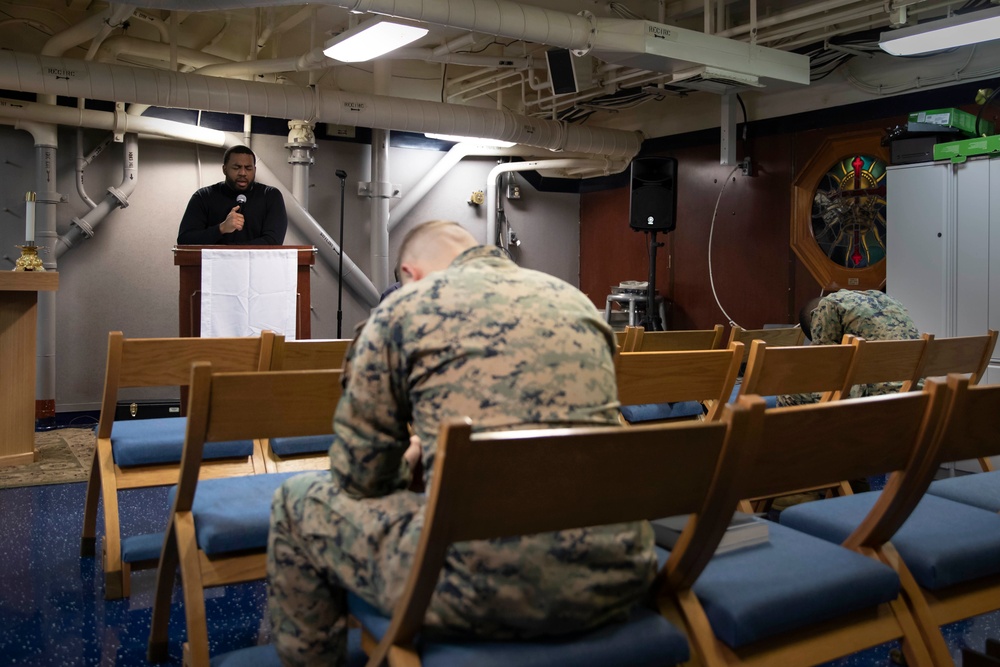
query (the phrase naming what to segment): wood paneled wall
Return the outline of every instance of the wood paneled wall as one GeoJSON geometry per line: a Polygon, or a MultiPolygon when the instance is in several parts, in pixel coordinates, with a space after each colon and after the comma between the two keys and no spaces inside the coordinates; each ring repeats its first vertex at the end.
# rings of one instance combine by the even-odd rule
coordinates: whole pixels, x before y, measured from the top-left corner
{"type": "MultiPolygon", "coordinates": [[[[704,328],[731,321],[745,328],[759,328],[765,324],[796,322],[799,305],[820,294],[820,287],[790,248],[791,190],[797,167],[804,164],[827,136],[862,129],[880,133],[882,129],[905,121],[905,115],[813,130],[778,132],[754,138],[750,147],[754,176],[748,177],[728,166],[720,166],[718,135],[697,144],[670,149],[669,138],[656,140],[656,148],[642,154],[672,156],[678,159],[678,198],[676,231],[657,237],[667,244],[658,251],[656,289],[673,303],[667,327],[675,329],[704,328]],[[710,232],[712,237],[711,272],[720,307],[712,293],[708,256],[710,232]],[[712,217],[718,200],[718,211],[712,231],[712,217]],[[719,194],[728,176],[729,180],[720,201],[719,194]]],[[[611,286],[626,280],[646,280],[648,273],[648,250],[646,234],[631,230],[628,224],[629,186],[623,186],[581,194],[581,288],[602,311],[611,286]]]]}

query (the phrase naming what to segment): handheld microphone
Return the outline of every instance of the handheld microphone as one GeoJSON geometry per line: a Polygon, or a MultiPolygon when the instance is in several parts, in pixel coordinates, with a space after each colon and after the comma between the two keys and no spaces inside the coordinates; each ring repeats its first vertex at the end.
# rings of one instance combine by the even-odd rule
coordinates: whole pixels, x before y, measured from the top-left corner
{"type": "Polygon", "coordinates": [[[243,206],[242,205],[246,203],[247,199],[246,195],[242,194],[238,194],[236,198],[236,203],[241,207],[243,206]]]}
{"type": "Polygon", "coordinates": [[[347,176],[346,171],[342,170],[336,170],[335,173],[336,176],[341,179],[345,179],[347,176]]]}

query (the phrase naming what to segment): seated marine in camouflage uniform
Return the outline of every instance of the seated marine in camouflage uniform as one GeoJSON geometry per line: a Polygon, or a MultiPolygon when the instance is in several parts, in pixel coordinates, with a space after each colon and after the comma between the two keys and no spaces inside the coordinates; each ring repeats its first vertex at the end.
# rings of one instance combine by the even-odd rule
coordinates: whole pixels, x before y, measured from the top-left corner
{"type": "MultiPolygon", "coordinates": [[[[870,341],[883,340],[917,339],[920,334],[905,308],[899,301],[879,290],[856,291],[852,290],[840,290],[824,297],[811,300],[800,310],[800,323],[805,334],[814,345],[840,344],[845,334],[852,334],[870,341]]],[[[902,385],[898,382],[887,382],[853,387],[850,393],[851,398],[880,395],[898,392],[902,385]]],[[[784,406],[817,402],[820,394],[797,394],[777,397],[777,405],[784,406]]]]}
{"type": "MultiPolygon", "coordinates": [[[[269,611],[274,639],[284,664],[343,665],[346,642],[346,589],[390,613],[402,592],[423,524],[425,496],[408,490],[412,462],[422,458],[429,487],[439,424],[468,415],[477,430],[617,424],[617,395],[613,361],[614,337],[593,304],[579,290],[552,276],[518,267],[499,248],[482,246],[457,223],[434,221],[411,230],[400,249],[401,288],[376,307],[351,348],[345,365],[344,392],[335,416],[330,472],[304,474],[288,480],[274,496],[268,554],[269,611]]],[[[497,638],[516,638],[578,631],[623,616],[647,591],[657,570],[651,528],[644,522],[453,545],[425,620],[431,631],[497,638]]]]}

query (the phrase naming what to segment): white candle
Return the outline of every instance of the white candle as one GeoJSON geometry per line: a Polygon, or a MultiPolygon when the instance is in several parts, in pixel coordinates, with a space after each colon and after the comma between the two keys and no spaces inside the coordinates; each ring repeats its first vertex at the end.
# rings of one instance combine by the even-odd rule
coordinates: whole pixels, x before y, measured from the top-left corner
{"type": "Polygon", "coordinates": [[[26,201],[26,217],[25,240],[27,245],[34,245],[35,227],[35,200],[36,196],[34,192],[28,192],[25,197],[26,201]]]}

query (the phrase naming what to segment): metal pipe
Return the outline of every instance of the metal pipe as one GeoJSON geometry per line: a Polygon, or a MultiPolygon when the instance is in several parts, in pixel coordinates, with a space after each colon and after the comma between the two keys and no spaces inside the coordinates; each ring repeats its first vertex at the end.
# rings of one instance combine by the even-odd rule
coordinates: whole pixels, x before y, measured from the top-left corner
{"type": "Polygon", "coordinates": [[[111,213],[119,208],[126,208],[129,204],[129,198],[138,184],[138,139],[135,133],[125,135],[123,146],[122,179],[118,187],[109,187],[103,200],[84,216],[72,218],[71,227],[65,234],[57,238],[53,252],[57,258],[80,242],[93,237],[95,228],[103,222],[111,213]]]}
{"type": "MultiPolygon", "coordinates": [[[[380,293],[386,289],[390,283],[389,278],[388,244],[389,202],[393,194],[390,180],[389,149],[389,131],[376,129],[372,130],[370,187],[368,195],[370,199],[370,230],[371,274],[373,282],[380,293]]],[[[391,76],[390,64],[386,61],[376,61],[374,65],[374,89],[377,94],[387,92],[390,86],[391,76]]]]}
{"type": "Polygon", "coordinates": [[[305,118],[331,123],[414,132],[431,132],[496,139],[551,149],[630,159],[639,151],[642,133],[562,123],[500,110],[296,86],[215,78],[186,73],[157,71],[4,51],[0,51],[0,88],[148,104],[164,107],[185,108],[283,118],[305,118]]]}
{"type": "Polygon", "coordinates": [[[620,161],[589,159],[555,159],[551,160],[533,160],[515,163],[505,163],[498,165],[491,170],[487,177],[486,205],[487,209],[486,238],[487,245],[496,243],[498,196],[498,183],[500,175],[508,172],[533,171],[550,169],[575,168],[587,167],[601,170],[607,175],[620,172],[627,167],[629,161],[620,161]]]}

